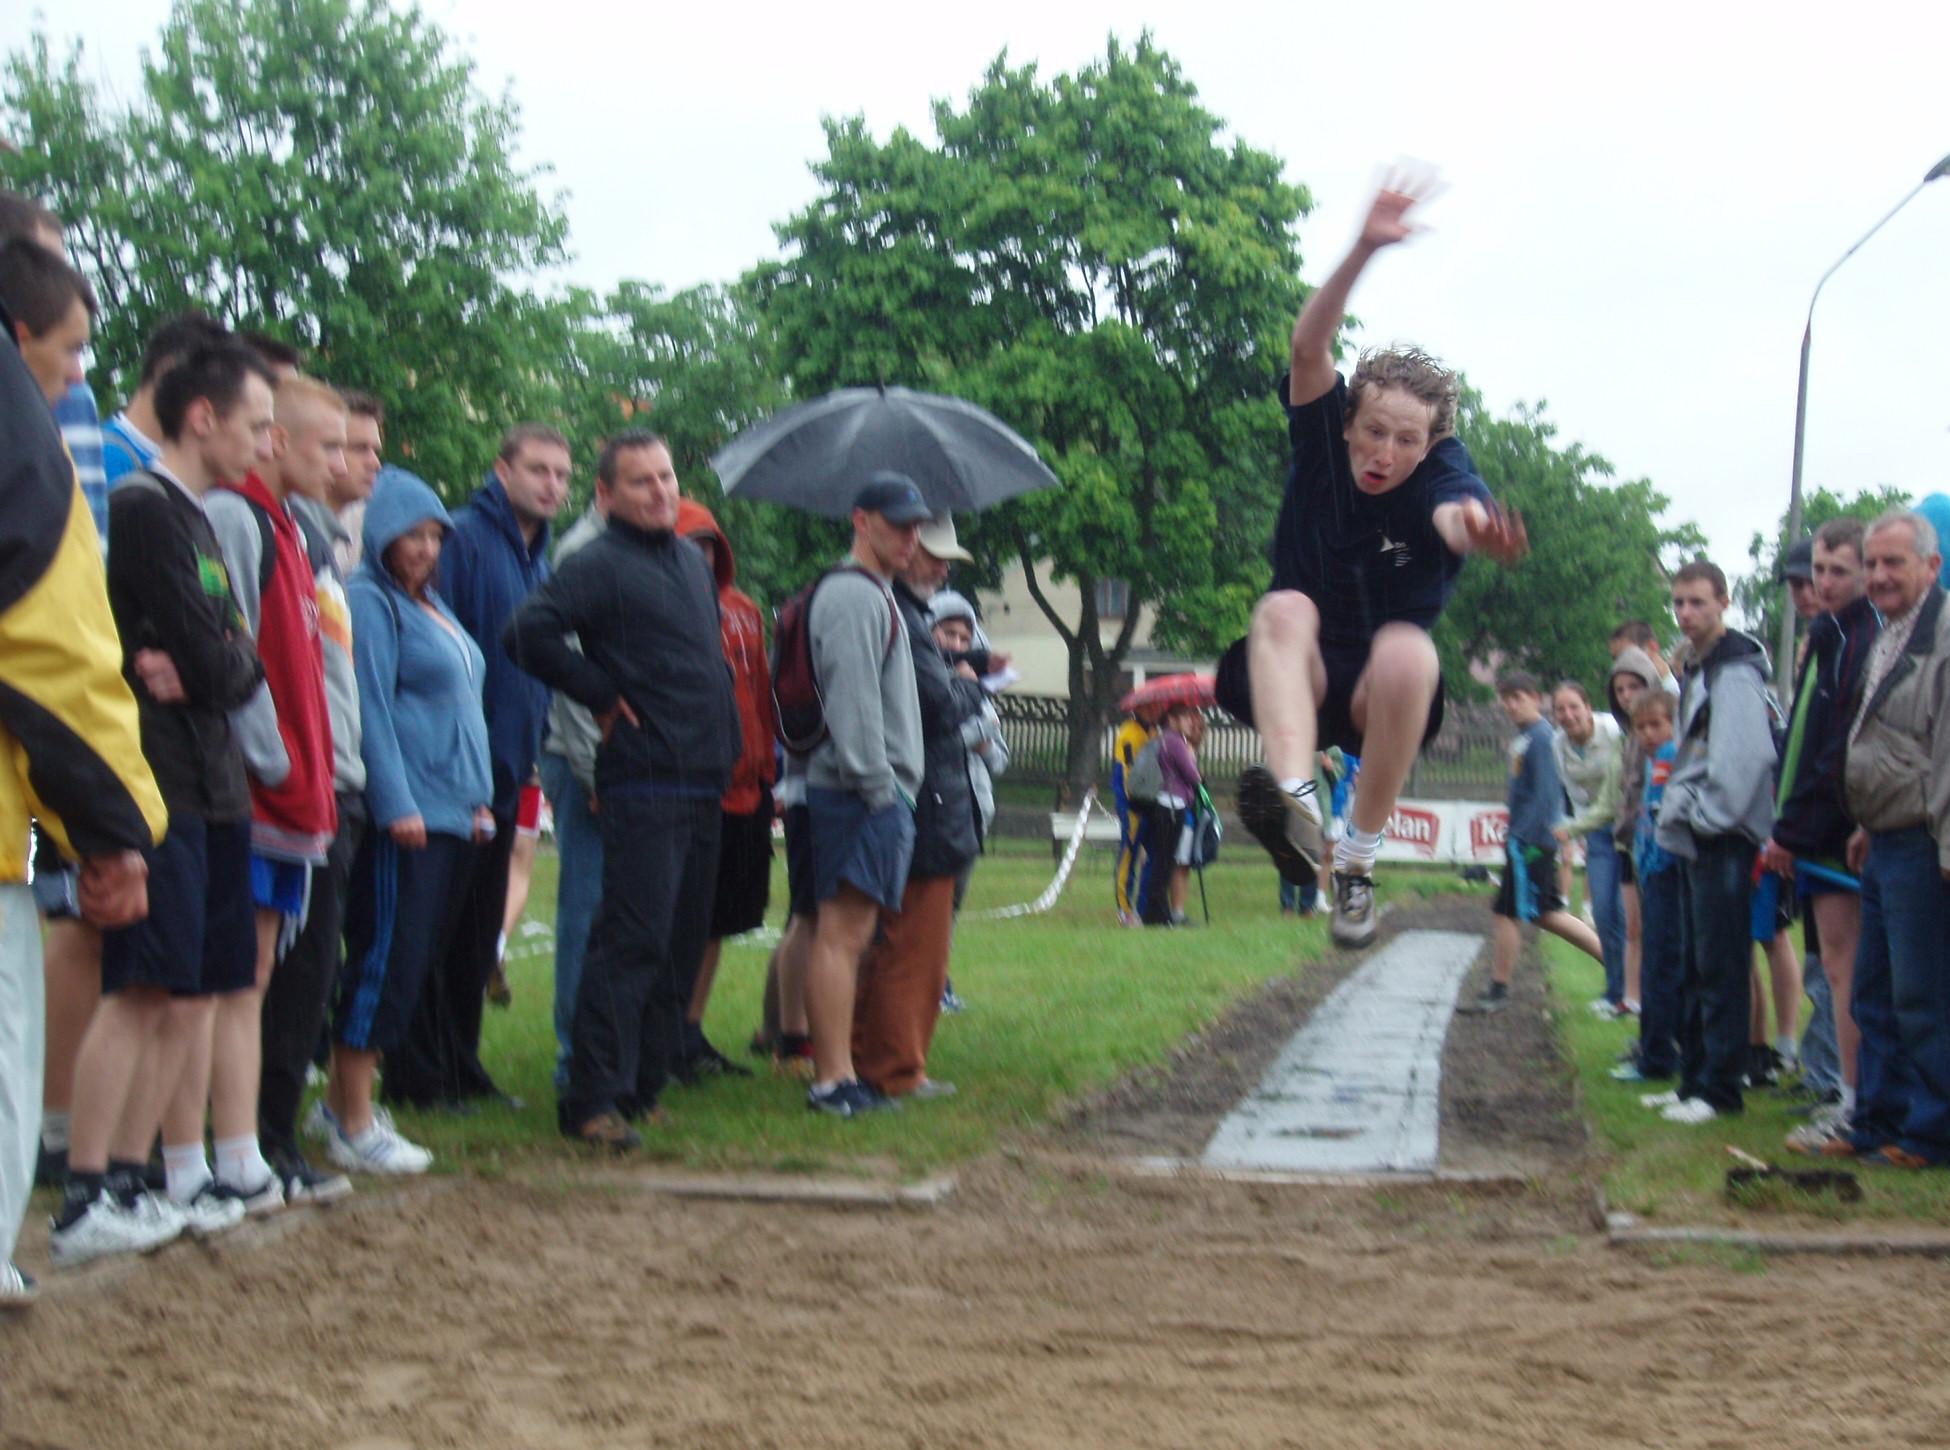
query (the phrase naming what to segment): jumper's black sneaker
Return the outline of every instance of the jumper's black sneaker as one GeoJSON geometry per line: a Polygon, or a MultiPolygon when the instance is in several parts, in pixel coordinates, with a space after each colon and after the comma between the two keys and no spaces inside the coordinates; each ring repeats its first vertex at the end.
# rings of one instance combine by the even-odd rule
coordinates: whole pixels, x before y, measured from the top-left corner
{"type": "Polygon", "coordinates": [[[1376,932],[1372,874],[1364,872],[1349,872],[1336,869],[1334,873],[1334,906],[1331,930],[1332,941],[1338,946],[1355,949],[1365,948],[1373,942],[1376,932]]]}
{"type": "Polygon", "coordinates": [[[1237,805],[1242,822],[1269,853],[1282,879],[1303,889],[1316,883],[1325,848],[1323,826],[1317,815],[1309,815],[1299,800],[1281,788],[1271,772],[1259,764],[1242,771],[1237,788],[1237,805]]]}
{"type": "Polygon", "coordinates": [[[695,1085],[702,1080],[715,1077],[753,1077],[749,1069],[734,1061],[706,1041],[702,1049],[688,1057],[673,1075],[684,1085],[695,1085]]]}

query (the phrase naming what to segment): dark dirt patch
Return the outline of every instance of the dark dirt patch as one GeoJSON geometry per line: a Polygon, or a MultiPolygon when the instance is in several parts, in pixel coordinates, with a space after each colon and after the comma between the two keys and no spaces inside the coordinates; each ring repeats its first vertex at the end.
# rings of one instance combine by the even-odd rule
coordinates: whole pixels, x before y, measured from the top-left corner
{"type": "MultiPolygon", "coordinates": [[[[1197,1157],[1221,1121],[1250,1090],[1319,1004],[1368,956],[1334,952],[1289,976],[1274,980],[1179,1048],[1166,1064],[1133,1075],[1075,1108],[1056,1135],[1066,1148],[1118,1157],[1197,1157]]],[[[1571,1068],[1559,1051],[1551,1025],[1541,962],[1531,946],[1517,975],[1511,1007],[1491,1018],[1456,1017],[1450,1028],[1443,1057],[1441,1163],[1447,1171],[1536,1175],[1577,1162],[1587,1145],[1571,1068]]],[[[1400,905],[1383,916],[1380,945],[1408,929],[1454,930],[1484,935],[1484,951],[1461,988],[1461,1001],[1474,996],[1488,980],[1490,914],[1483,898],[1457,895],[1400,905]]]]}

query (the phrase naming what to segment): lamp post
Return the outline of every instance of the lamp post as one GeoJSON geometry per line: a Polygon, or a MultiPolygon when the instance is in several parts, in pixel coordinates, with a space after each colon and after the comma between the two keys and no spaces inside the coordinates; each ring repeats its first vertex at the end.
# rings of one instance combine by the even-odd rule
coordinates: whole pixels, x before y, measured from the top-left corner
{"type": "MultiPolygon", "coordinates": [[[[1791,494],[1787,528],[1787,544],[1789,548],[1800,537],[1803,509],[1803,456],[1813,310],[1823,287],[1832,275],[1926,186],[1950,173],[1950,155],[1944,156],[1923,179],[1822,274],[1811,297],[1801,348],[1792,468],[1791,494]]],[[[1776,686],[1784,701],[1790,699],[1795,618],[1791,595],[1783,585],[1785,597],[1776,661],[1776,686]]]]}

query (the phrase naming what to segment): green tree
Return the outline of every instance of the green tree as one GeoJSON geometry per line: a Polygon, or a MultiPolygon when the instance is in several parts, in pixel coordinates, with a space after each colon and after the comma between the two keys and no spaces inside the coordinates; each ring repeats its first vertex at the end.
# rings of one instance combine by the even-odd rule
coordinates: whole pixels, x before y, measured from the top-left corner
{"type": "MultiPolygon", "coordinates": [[[[1772,650],[1778,640],[1782,609],[1786,606],[1784,581],[1779,567],[1789,545],[1785,510],[1770,534],[1753,533],[1748,550],[1749,572],[1731,580],[1732,596],[1750,628],[1772,650]]],[[[1850,516],[1869,522],[1891,508],[1910,506],[1910,496],[1892,485],[1871,486],[1850,499],[1819,486],[1804,497],[1803,519],[1804,535],[1809,537],[1824,524],[1837,517],[1850,516]]]]}
{"type": "Polygon", "coordinates": [[[1614,483],[1611,463],[1577,444],[1560,445],[1542,404],[1519,406],[1503,418],[1487,413],[1478,394],[1466,393],[1457,428],[1487,485],[1501,504],[1521,510],[1529,530],[1533,550],[1518,568],[1505,570],[1474,561],[1466,567],[1434,635],[1449,688],[1465,698],[1481,698],[1488,690],[1469,673],[1473,663],[1529,670],[1547,681],[1565,677],[1598,686],[1609,670],[1608,640],[1613,627],[1626,620],[1669,621],[1668,582],[1681,553],[1699,549],[1705,540],[1694,526],[1662,523],[1669,502],[1644,479],[1614,483]]]}
{"type": "Polygon", "coordinates": [[[1268,573],[1264,554],[1282,478],[1283,436],[1271,384],[1286,362],[1286,330],[1301,298],[1294,227],[1311,202],[1271,154],[1227,138],[1177,64],[1146,36],[1127,49],[1112,38],[1100,60],[1050,81],[999,56],[962,108],[936,103],[934,147],[903,130],[878,143],[859,119],[829,122],[819,199],[778,228],[788,258],[753,277],[777,325],[783,367],[801,397],[843,385],[886,381],[955,393],[987,406],[1033,441],[1064,485],[966,522],[972,550],[993,565],[1013,553],[1026,569],[1032,595],[1069,650],[1070,780],[1079,789],[1095,779],[1097,744],[1142,614],[1155,610],[1163,643],[1212,650],[1239,631],[1268,573]],[[1109,637],[1096,611],[1096,584],[1114,578],[1128,584],[1130,607],[1109,637]],[[1050,578],[1075,581],[1083,603],[1073,618],[1057,610],[1044,586],[1050,578]]]}
{"type": "Polygon", "coordinates": [[[668,442],[684,493],[713,508],[735,549],[740,586],[764,603],[776,603],[804,582],[823,560],[844,552],[844,530],[827,521],[723,496],[710,458],[739,432],[785,405],[790,396],[778,372],[769,320],[747,287],[704,285],[669,294],[653,283],[625,280],[599,309],[581,298],[590,315],[580,330],[567,382],[574,435],[596,441],[624,427],[651,428],[668,442]]]}
{"type": "Polygon", "coordinates": [[[78,48],[57,66],[44,36],[9,58],[0,117],[19,152],[0,158],[0,175],[42,194],[80,225],[79,251],[106,310],[96,380],[104,392],[127,390],[145,331],[168,312],[199,305],[233,325],[260,328],[304,348],[318,374],[378,393],[389,407],[389,450],[454,497],[468,492],[491,458],[500,428],[520,416],[553,414],[560,400],[553,365],[570,350],[576,311],[534,295],[514,280],[563,260],[566,223],[513,158],[519,119],[511,98],[488,99],[476,88],[473,68],[417,10],[395,11],[381,0],[178,0],[154,53],[145,58],[142,96],[126,114],[109,110],[80,75],[78,48]]]}

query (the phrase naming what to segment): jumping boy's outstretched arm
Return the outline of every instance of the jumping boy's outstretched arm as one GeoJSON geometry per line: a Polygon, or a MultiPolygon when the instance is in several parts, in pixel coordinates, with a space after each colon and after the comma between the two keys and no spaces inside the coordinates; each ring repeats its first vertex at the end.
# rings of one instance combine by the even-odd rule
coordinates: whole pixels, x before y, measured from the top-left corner
{"type": "Polygon", "coordinates": [[[1438,188],[1433,172],[1403,169],[1389,174],[1373,201],[1355,244],[1329,278],[1310,295],[1298,316],[1292,335],[1289,401],[1297,407],[1321,398],[1333,388],[1336,373],[1333,349],[1354,284],[1372,257],[1383,248],[1406,240],[1416,229],[1405,218],[1414,205],[1433,196],[1438,188]]]}

